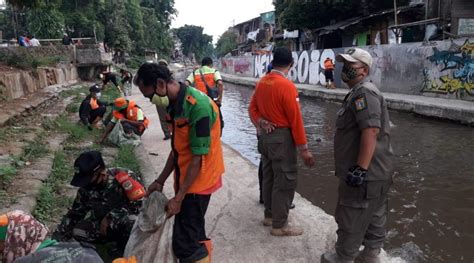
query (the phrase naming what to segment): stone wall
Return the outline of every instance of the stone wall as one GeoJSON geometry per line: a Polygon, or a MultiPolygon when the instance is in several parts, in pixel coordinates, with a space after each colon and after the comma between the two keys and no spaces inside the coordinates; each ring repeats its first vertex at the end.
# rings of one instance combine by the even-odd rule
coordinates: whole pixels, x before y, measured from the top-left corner
{"type": "Polygon", "coordinates": [[[71,81],[76,81],[78,78],[76,67],[69,65],[60,65],[56,68],[50,67],[41,67],[34,71],[13,70],[5,72],[0,72],[0,86],[2,86],[2,95],[8,100],[16,99],[32,93],[51,85],[62,84],[66,84],[71,81]]]}
{"type": "Polygon", "coordinates": [[[26,54],[30,55],[34,57],[47,57],[60,56],[70,62],[74,62],[74,46],[54,45],[56,46],[51,46],[29,47],[28,48],[22,47],[0,47],[0,58],[2,55],[15,54],[21,57],[26,54]]]}
{"type": "MultiPolygon", "coordinates": [[[[474,39],[461,39],[452,41],[448,40],[428,43],[410,43],[395,45],[383,45],[362,47],[373,55],[374,65],[371,70],[371,78],[382,91],[401,94],[431,96],[461,100],[474,101],[474,39]]],[[[350,48],[338,48],[336,49],[312,50],[293,52],[294,66],[290,71],[289,78],[297,83],[317,85],[326,85],[326,80],[324,74],[324,60],[328,57],[334,60],[337,54],[344,52],[350,48]]],[[[218,63],[221,71],[230,74],[259,78],[265,74],[266,68],[272,59],[271,55],[250,56],[221,58],[218,63]]],[[[342,63],[337,63],[334,74],[337,87],[343,87],[339,76],[342,68],[342,63]]]]}

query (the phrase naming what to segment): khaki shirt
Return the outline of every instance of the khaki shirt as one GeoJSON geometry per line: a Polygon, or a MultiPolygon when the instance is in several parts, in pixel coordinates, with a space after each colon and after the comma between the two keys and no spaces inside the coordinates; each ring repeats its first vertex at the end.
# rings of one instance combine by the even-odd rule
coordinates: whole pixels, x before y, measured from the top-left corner
{"type": "Polygon", "coordinates": [[[381,93],[371,81],[365,79],[352,88],[345,98],[342,106],[338,113],[336,124],[336,132],[334,142],[334,147],[336,170],[336,177],[345,178],[350,167],[357,165],[357,161],[360,147],[361,131],[367,128],[380,128],[377,140],[375,151],[369,167],[366,179],[368,181],[391,180],[392,174],[392,149],[390,143],[390,124],[388,111],[386,102],[381,93]]]}

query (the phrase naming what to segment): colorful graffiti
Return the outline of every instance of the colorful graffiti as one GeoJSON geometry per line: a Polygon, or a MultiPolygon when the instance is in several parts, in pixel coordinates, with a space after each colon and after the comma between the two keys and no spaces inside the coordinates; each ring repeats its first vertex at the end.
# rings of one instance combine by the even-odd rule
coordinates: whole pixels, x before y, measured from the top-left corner
{"type": "MultiPolygon", "coordinates": [[[[294,64],[289,73],[289,79],[297,83],[306,84],[315,84],[326,85],[326,80],[324,74],[324,60],[328,57],[335,61],[335,51],[331,49],[326,49],[324,50],[311,50],[292,53],[294,62],[294,64]]],[[[271,55],[262,55],[258,56],[255,56],[255,62],[254,77],[259,78],[265,75],[268,64],[270,63],[272,59],[271,55]]]]}
{"type": "Polygon", "coordinates": [[[424,77],[422,92],[438,93],[445,94],[456,94],[465,93],[474,97],[474,43],[470,43],[468,39],[460,46],[452,42],[448,50],[440,50],[433,46],[433,54],[426,58],[431,62],[437,66],[433,69],[425,67],[423,71],[424,77]],[[437,70],[440,72],[433,72],[433,70],[437,70]]]}

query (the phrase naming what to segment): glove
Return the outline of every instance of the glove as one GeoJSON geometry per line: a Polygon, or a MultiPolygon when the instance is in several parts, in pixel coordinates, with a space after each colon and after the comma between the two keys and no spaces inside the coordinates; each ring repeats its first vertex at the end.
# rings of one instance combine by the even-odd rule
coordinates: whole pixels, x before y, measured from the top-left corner
{"type": "Polygon", "coordinates": [[[364,181],[365,175],[366,177],[367,170],[357,165],[350,168],[346,178],[346,184],[352,187],[358,187],[362,185],[364,181]]]}

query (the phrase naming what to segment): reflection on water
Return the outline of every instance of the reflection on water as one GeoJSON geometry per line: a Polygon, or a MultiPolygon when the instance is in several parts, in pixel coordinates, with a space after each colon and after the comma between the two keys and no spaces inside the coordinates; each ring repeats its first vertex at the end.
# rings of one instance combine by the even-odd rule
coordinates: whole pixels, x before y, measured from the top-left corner
{"type": "MultiPolygon", "coordinates": [[[[388,235],[386,249],[392,254],[401,256],[409,262],[474,262],[474,130],[469,127],[420,118],[407,114],[391,112],[391,120],[394,125],[392,132],[392,144],[395,154],[395,182],[390,195],[389,221],[387,225],[388,235]]],[[[334,176],[333,141],[336,111],[340,106],[308,98],[300,98],[309,143],[317,161],[316,168],[309,169],[299,165],[300,182],[297,191],[304,197],[330,214],[334,214],[337,184],[337,180],[334,176]]],[[[225,122],[223,141],[237,150],[254,163],[258,164],[255,129],[249,120],[247,111],[252,89],[244,87],[227,84],[222,108],[225,122]]]]}

